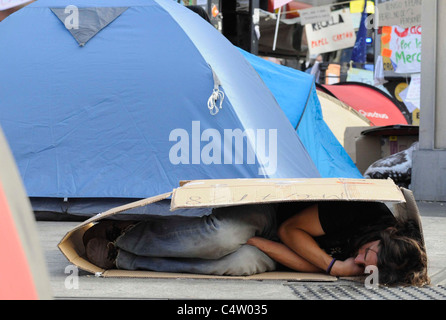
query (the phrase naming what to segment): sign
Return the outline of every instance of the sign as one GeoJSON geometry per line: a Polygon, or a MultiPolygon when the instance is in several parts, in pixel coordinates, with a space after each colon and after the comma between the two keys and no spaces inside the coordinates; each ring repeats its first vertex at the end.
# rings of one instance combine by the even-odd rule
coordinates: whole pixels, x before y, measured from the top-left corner
{"type": "MultiPolygon", "coordinates": [[[[422,40],[421,35],[422,31],[421,26],[415,26],[408,28],[402,28],[398,26],[387,26],[382,28],[382,35],[381,39],[382,45],[382,55],[384,58],[384,64],[390,60],[392,69],[397,73],[417,73],[421,72],[421,54],[422,40]]],[[[389,66],[384,69],[391,70],[389,66]]]]}
{"type": "Polygon", "coordinates": [[[297,201],[358,200],[399,202],[404,201],[404,197],[400,190],[391,179],[360,179],[326,178],[299,178],[293,179],[222,179],[194,180],[186,183],[173,191],[171,203],[171,211],[184,208],[217,207],[252,204],[297,201]]]}
{"type": "Polygon", "coordinates": [[[302,25],[321,22],[330,20],[331,14],[331,10],[330,6],[322,6],[318,7],[313,7],[305,9],[299,10],[298,10],[300,18],[301,18],[301,25],[302,25]]]}
{"type": "Polygon", "coordinates": [[[395,25],[400,26],[405,28],[413,26],[421,25],[421,12],[422,0],[394,0],[378,4],[377,8],[378,20],[378,26],[391,26],[395,25]]]}
{"type": "Polygon", "coordinates": [[[274,0],[273,6],[274,10],[283,6],[292,1],[293,0],[274,0]]]}
{"type": "Polygon", "coordinates": [[[329,64],[325,75],[325,84],[329,85],[333,84],[341,82],[340,81],[340,65],[338,64],[329,64]]]}
{"type": "MultiPolygon", "coordinates": [[[[364,9],[364,1],[366,0],[356,0],[350,2],[350,12],[353,13],[363,13],[364,9]]],[[[374,2],[369,0],[367,2],[366,13],[370,13],[371,14],[375,13],[375,9],[374,2]]]]}
{"type": "Polygon", "coordinates": [[[373,86],[374,84],[374,75],[373,71],[363,69],[355,68],[350,68],[347,74],[347,81],[350,82],[356,82],[365,83],[373,86]]]}
{"type": "Polygon", "coordinates": [[[0,0],[0,11],[6,10],[26,3],[32,1],[30,0],[0,0]]]}
{"type": "Polygon", "coordinates": [[[419,74],[413,74],[411,77],[411,81],[409,86],[402,92],[400,94],[409,112],[411,112],[411,113],[417,109],[420,109],[421,87],[421,75],[419,74]]]}
{"type": "Polygon", "coordinates": [[[310,55],[315,55],[351,47],[355,46],[356,36],[349,10],[347,9],[343,9],[331,12],[330,19],[326,21],[315,23],[305,25],[306,34],[308,41],[308,46],[310,55]]]}

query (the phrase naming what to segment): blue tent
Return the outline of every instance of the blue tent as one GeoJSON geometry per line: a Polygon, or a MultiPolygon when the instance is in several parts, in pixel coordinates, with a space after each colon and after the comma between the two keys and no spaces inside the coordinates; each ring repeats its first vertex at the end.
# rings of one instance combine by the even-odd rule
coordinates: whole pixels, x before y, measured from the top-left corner
{"type": "Polygon", "coordinates": [[[320,177],[319,172],[290,122],[265,84],[239,51],[216,30],[192,11],[170,0],[69,0],[39,0],[8,17],[0,25],[0,122],[12,150],[28,195],[34,199],[126,199],[143,198],[171,191],[182,180],[215,178],[279,178],[320,177]]]}
{"type": "Polygon", "coordinates": [[[364,178],[361,174],[350,157],[334,135],[323,119],[321,106],[317,94],[313,76],[289,67],[282,66],[251,54],[245,51],[240,50],[246,58],[253,66],[275,97],[277,101],[293,126],[296,129],[299,136],[318,169],[322,177],[327,178],[335,177],[350,178],[364,178]]]}

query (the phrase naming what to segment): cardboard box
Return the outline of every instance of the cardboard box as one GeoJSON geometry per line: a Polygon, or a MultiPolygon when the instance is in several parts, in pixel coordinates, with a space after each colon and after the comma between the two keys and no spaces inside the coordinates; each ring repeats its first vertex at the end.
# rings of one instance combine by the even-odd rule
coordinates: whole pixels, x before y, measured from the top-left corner
{"type": "Polygon", "coordinates": [[[345,131],[345,149],[357,167],[359,171],[363,174],[371,164],[378,160],[409,148],[414,142],[418,141],[419,133],[419,127],[410,125],[395,125],[391,126],[369,127],[347,127],[345,131]]]}
{"type": "Polygon", "coordinates": [[[69,261],[78,267],[99,276],[108,277],[196,278],[205,278],[258,280],[275,279],[298,281],[334,281],[338,278],[329,275],[314,273],[286,272],[270,272],[247,276],[221,276],[155,272],[147,271],[107,270],[98,267],[86,260],[82,236],[86,230],[102,219],[122,214],[129,209],[154,203],[171,197],[171,209],[173,216],[176,209],[190,209],[202,207],[222,207],[263,203],[271,203],[296,201],[374,201],[389,202],[398,204],[404,203],[405,199],[401,191],[392,180],[356,179],[340,179],[331,178],[327,179],[234,179],[212,180],[198,180],[181,182],[179,187],[168,193],[141,200],[100,213],[83,222],[67,233],[60,242],[58,247],[69,261]]]}

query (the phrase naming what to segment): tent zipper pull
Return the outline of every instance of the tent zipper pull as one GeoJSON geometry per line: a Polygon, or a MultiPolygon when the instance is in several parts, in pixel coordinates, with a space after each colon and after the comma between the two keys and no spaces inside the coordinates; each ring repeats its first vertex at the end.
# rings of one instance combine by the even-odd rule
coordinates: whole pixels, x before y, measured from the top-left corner
{"type": "Polygon", "coordinates": [[[223,91],[220,90],[221,83],[217,76],[212,68],[211,69],[213,76],[214,84],[214,88],[212,93],[208,100],[208,109],[210,110],[210,114],[214,116],[218,113],[221,108],[222,110],[222,104],[225,96],[223,91]]]}

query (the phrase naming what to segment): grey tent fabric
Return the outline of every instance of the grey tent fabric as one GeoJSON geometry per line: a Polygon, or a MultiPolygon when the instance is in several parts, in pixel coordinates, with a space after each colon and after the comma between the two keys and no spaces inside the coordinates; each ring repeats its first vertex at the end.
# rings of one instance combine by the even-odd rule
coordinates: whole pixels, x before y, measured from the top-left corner
{"type": "Polygon", "coordinates": [[[79,8],[72,6],[73,7],[68,6],[67,8],[51,8],[52,12],[57,16],[76,40],[80,46],[84,46],[89,40],[123,13],[129,7],[116,7],[108,8],[110,7],[98,8],[79,8]]]}

